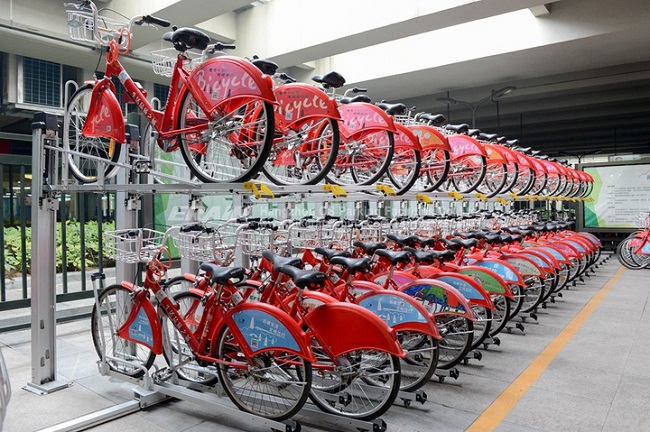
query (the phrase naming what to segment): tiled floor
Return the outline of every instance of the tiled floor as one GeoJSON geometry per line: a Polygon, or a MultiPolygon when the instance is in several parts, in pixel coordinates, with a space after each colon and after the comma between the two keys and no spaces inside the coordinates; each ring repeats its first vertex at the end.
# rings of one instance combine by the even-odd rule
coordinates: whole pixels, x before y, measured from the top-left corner
{"type": "MultiPolygon", "coordinates": [[[[650,291],[650,270],[625,270],[619,281],[539,377],[521,397],[497,428],[499,432],[522,431],[650,431],[650,343],[650,312],[646,312],[650,291]]],[[[461,376],[456,380],[446,379],[444,383],[430,382],[425,389],[429,400],[423,405],[414,403],[409,409],[396,404],[384,417],[388,431],[400,432],[429,431],[461,431],[469,427],[488,406],[527,368],[620,268],[615,258],[603,265],[584,283],[567,291],[558,302],[539,312],[539,321],[525,323],[525,335],[517,331],[500,335],[502,345],[483,350],[483,359],[460,367],[461,376]]],[[[42,397],[21,389],[31,380],[30,331],[0,334],[2,350],[8,365],[13,391],[3,430],[11,432],[35,431],[133,399],[133,385],[99,375],[87,321],[58,325],[57,380],[72,383],[69,388],[42,397]]],[[[186,401],[172,400],[92,428],[98,431],[269,431],[270,427],[252,424],[241,416],[226,415],[213,408],[202,407],[186,401]]],[[[303,431],[356,430],[352,426],[333,423],[302,414],[297,417],[303,431]]]]}

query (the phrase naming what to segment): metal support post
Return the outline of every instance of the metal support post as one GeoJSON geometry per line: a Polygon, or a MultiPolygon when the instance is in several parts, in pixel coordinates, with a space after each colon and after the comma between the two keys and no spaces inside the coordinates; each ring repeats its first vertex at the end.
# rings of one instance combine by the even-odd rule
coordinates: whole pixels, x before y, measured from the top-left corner
{"type": "MultiPolygon", "coordinates": [[[[188,211],[185,216],[184,221],[185,223],[200,222],[199,212],[200,208],[201,210],[202,201],[200,196],[192,195],[189,199],[188,211]]],[[[197,274],[199,269],[199,264],[197,261],[186,258],[181,258],[181,274],[190,273],[197,274]]]]}
{"type": "Polygon", "coordinates": [[[57,381],[56,376],[56,213],[59,201],[49,192],[43,191],[47,179],[53,179],[57,168],[53,163],[51,152],[45,150],[44,145],[45,141],[58,140],[58,126],[56,116],[44,113],[37,113],[32,124],[32,155],[32,196],[39,201],[32,202],[31,288],[31,330],[32,376],[24,389],[39,394],[47,394],[68,387],[68,383],[57,381]]]}
{"type": "MultiPolygon", "coordinates": [[[[138,195],[128,192],[124,189],[117,189],[116,195],[115,226],[116,230],[133,229],[138,227],[138,212],[141,208],[141,201],[138,195]]],[[[115,267],[116,282],[125,280],[136,281],[137,264],[131,264],[120,261],[117,261],[115,267]]],[[[121,168],[116,176],[116,185],[121,186],[133,184],[137,180],[135,172],[121,168]]],[[[129,151],[121,153],[119,162],[123,164],[127,161],[129,151]]]]}

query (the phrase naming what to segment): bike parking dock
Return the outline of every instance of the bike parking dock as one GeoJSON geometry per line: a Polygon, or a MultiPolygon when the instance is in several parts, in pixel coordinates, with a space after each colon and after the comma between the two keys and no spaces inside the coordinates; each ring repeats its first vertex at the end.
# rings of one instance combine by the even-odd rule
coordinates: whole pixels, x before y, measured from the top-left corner
{"type": "MultiPolygon", "coordinates": [[[[119,162],[122,173],[116,182],[105,183],[100,177],[95,184],[85,185],[68,182],[65,161],[60,172],[56,160],[66,160],[59,154],[55,142],[59,139],[53,131],[50,120],[46,116],[34,125],[34,153],[42,156],[34,166],[35,171],[42,174],[34,176],[34,195],[40,197],[38,206],[33,207],[35,226],[45,231],[39,235],[40,247],[45,251],[53,249],[53,226],[58,193],[72,191],[94,193],[113,191],[126,206],[121,207],[116,218],[116,228],[123,230],[136,229],[141,196],[152,194],[183,194],[192,197],[186,222],[198,221],[199,200],[203,195],[226,194],[233,196],[234,214],[245,216],[252,206],[271,202],[284,204],[288,214],[296,203],[306,201],[320,203],[326,208],[334,201],[353,203],[355,212],[362,212],[370,200],[384,202],[399,202],[401,211],[417,212],[426,210],[426,202],[439,202],[443,211],[469,211],[479,209],[505,209],[513,204],[513,196],[504,205],[505,195],[488,200],[480,196],[460,197],[456,194],[429,193],[426,200],[419,194],[392,195],[384,188],[378,193],[366,194],[367,187],[351,187],[346,191],[332,187],[320,191],[318,186],[272,186],[264,183],[230,184],[179,183],[175,184],[142,184],[137,180],[142,171],[140,165],[131,165],[124,161],[119,162]]],[[[284,422],[278,422],[243,412],[216,395],[213,390],[180,380],[158,380],[155,373],[145,372],[144,378],[137,380],[109,370],[106,363],[100,362],[100,373],[116,380],[135,383],[139,387],[134,392],[137,403],[131,402],[79,418],[79,425],[71,421],[50,430],[78,430],[152,406],[171,398],[187,401],[214,412],[239,418],[261,427],[269,427],[274,430],[298,431],[301,427],[297,421],[291,419],[284,422]]],[[[40,302],[36,295],[32,307],[33,316],[41,325],[32,327],[33,375],[27,387],[35,388],[46,394],[68,387],[68,383],[60,383],[56,377],[56,345],[55,322],[49,306],[53,299],[46,298],[40,302]]],[[[309,404],[298,414],[320,419],[338,427],[348,427],[364,431],[382,432],[390,426],[381,418],[365,421],[325,413],[309,404]]],[[[44,258],[35,255],[33,278],[35,285],[50,286],[54,282],[53,266],[44,258]]],[[[420,391],[413,393],[400,392],[397,400],[410,407],[414,401],[423,404],[430,398],[425,392],[420,391]]],[[[132,264],[117,263],[116,280],[134,280],[136,269],[132,264]]],[[[446,376],[458,379],[458,368],[437,370],[434,375],[442,382],[446,376]]],[[[470,360],[481,360],[482,352],[475,349],[463,360],[466,366],[470,360]]],[[[244,264],[248,258],[240,254],[234,262],[244,264]]],[[[484,343],[490,345],[491,339],[484,343]]]]}

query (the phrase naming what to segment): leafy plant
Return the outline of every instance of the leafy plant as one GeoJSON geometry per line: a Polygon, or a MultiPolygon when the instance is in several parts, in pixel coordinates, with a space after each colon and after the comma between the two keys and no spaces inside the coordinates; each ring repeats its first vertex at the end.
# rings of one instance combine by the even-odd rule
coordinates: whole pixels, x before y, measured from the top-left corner
{"type": "MultiPolygon", "coordinates": [[[[104,266],[110,266],[114,264],[113,260],[107,257],[108,249],[100,240],[99,231],[99,225],[97,221],[89,221],[83,225],[84,238],[83,249],[81,239],[82,226],[77,220],[69,220],[65,222],[66,241],[63,245],[62,224],[56,224],[55,238],[56,242],[56,261],[57,273],[63,270],[65,256],[65,266],[68,271],[81,271],[84,259],[86,267],[95,267],[99,266],[100,250],[100,244],[103,249],[104,256],[103,261],[104,266]]],[[[27,227],[25,231],[26,242],[25,259],[24,263],[22,256],[22,230],[18,227],[4,227],[5,249],[5,270],[9,276],[22,271],[23,264],[29,274],[31,270],[31,228],[27,227]]],[[[104,231],[114,229],[114,222],[106,222],[101,226],[104,231]]]]}

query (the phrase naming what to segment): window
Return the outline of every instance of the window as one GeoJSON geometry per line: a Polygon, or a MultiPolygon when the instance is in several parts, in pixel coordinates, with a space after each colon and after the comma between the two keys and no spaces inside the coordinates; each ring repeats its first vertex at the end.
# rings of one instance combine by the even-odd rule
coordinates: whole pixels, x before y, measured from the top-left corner
{"type": "MultiPolygon", "coordinates": [[[[160,110],[164,109],[166,103],[169,90],[170,87],[167,85],[165,85],[154,83],[154,95],[152,95],[160,101],[160,110]]],[[[156,108],[155,105],[154,108],[156,108]]]]}
{"type": "Polygon", "coordinates": [[[26,103],[46,106],[57,107],[61,107],[61,65],[57,63],[25,57],[23,59],[23,102],[26,103]]]}

